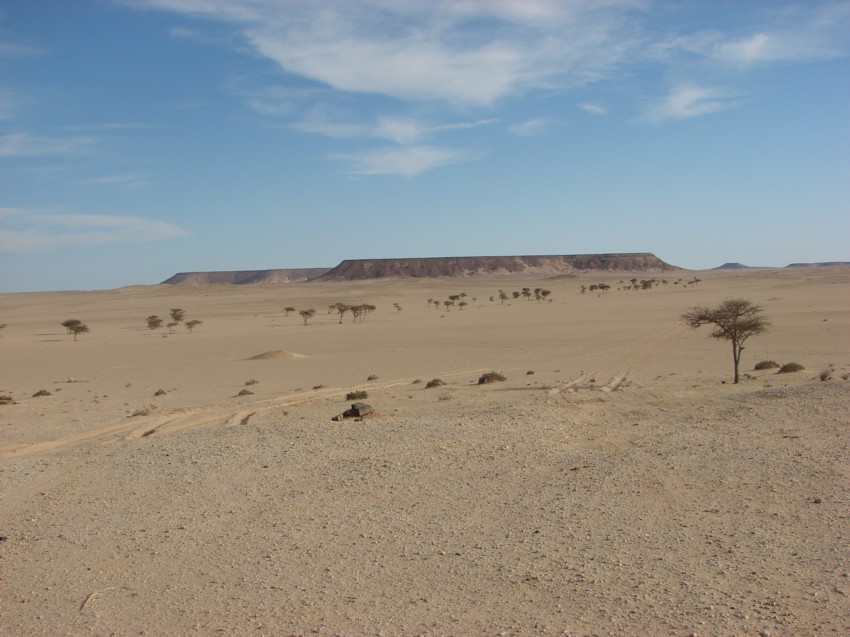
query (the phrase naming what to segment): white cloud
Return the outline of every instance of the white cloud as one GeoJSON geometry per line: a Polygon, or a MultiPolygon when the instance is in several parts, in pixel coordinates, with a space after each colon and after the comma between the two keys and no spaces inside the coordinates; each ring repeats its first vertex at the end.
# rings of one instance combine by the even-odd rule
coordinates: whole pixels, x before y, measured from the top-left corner
{"type": "Polygon", "coordinates": [[[0,208],[0,218],[6,227],[0,227],[0,251],[15,253],[32,253],[64,248],[75,248],[162,240],[185,236],[186,232],[173,224],[158,220],[133,216],[70,214],[48,214],[12,208],[0,208]]]}
{"type": "MultiPolygon", "coordinates": [[[[239,4],[225,0],[133,0],[133,6],[162,9],[236,24],[243,38],[255,52],[277,63],[283,70],[346,92],[379,94],[405,100],[432,100],[464,105],[488,105],[502,98],[536,89],[582,85],[605,76],[625,61],[640,43],[631,14],[635,0],[577,0],[567,3],[557,0],[468,0],[449,3],[375,0],[326,0],[320,3],[309,0],[256,0],[239,4]]],[[[176,33],[183,36],[189,34],[184,28],[176,33]]]]}
{"type": "Polygon", "coordinates": [[[509,127],[508,130],[512,134],[523,137],[527,137],[538,136],[544,133],[546,129],[550,127],[552,122],[548,120],[540,118],[532,119],[525,122],[509,127]]]}
{"type": "Polygon", "coordinates": [[[733,108],[740,102],[740,95],[726,90],[689,84],[673,87],[665,98],[658,100],[649,107],[645,113],[643,119],[652,123],[658,123],[668,120],[679,120],[691,118],[733,108]]]}
{"type": "Polygon", "coordinates": [[[426,171],[450,164],[457,163],[469,159],[468,153],[462,151],[425,146],[408,146],[406,147],[388,147],[355,153],[344,153],[332,154],[329,158],[346,161],[350,164],[348,172],[355,175],[396,175],[412,178],[426,171]]]}
{"type": "Polygon", "coordinates": [[[578,107],[592,114],[597,115],[606,115],[608,112],[607,108],[604,105],[596,103],[585,102],[578,105],[578,107]]]}
{"type": "Polygon", "coordinates": [[[82,154],[88,152],[94,143],[94,138],[83,136],[40,136],[23,133],[13,133],[0,137],[0,157],[20,157],[50,155],[65,155],[82,154]]]}

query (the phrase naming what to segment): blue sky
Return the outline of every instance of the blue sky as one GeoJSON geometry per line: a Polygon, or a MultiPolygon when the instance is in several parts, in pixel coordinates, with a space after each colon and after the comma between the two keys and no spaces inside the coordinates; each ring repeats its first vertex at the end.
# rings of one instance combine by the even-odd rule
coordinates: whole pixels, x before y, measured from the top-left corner
{"type": "Polygon", "coordinates": [[[850,2],[581,0],[0,0],[0,291],[95,289],[159,282],[177,272],[333,266],[345,258],[365,258],[651,251],[672,264],[700,270],[730,261],[773,266],[803,261],[850,260],[850,2]]]}

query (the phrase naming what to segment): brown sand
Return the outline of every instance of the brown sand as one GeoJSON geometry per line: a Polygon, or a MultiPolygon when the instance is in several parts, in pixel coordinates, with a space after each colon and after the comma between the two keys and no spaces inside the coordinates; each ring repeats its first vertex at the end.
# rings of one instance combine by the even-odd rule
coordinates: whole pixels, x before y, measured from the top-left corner
{"type": "Polygon", "coordinates": [[[138,287],[111,291],[0,295],[0,393],[16,403],[0,406],[0,604],[0,633],[12,635],[419,635],[688,635],[847,635],[848,599],[848,436],[850,348],[850,271],[844,268],[701,273],[698,286],[668,285],[646,291],[618,291],[630,274],[546,279],[403,280],[256,286],[138,287]],[[741,296],[763,305],[774,329],[747,342],[741,384],[732,385],[730,347],[678,322],[683,310],[741,296]],[[177,306],[204,323],[193,331],[147,330],[143,319],[177,306]],[[347,407],[346,392],[365,389],[377,413],[360,422],[329,420],[347,407]],[[488,300],[499,292],[542,286],[552,289],[552,302],[488,300]],[[360,325],[326,312],[336,301],[377,305],[360,325]],[[763,358],[803,363],[806,371],[780,375],[751,368],[763,358]],[[466,291],[468,307],[446,311],[425,302],[466,291]],[[92,329],[75,342],[58,323],[77,317],[92,329]],[[603,296],[579,293],[579,285],[599,282],[614,286],[603,296]],[[477,385],[481,372],[502,371],[506,382],[477,385]],[[318,310],[308,326],[283,307],[318,310]],[[426,390],[426,382],[438,376],[447,385],[426,390]],[[817,375],[831,364],[833,378],[823,383],[817,375]]]}

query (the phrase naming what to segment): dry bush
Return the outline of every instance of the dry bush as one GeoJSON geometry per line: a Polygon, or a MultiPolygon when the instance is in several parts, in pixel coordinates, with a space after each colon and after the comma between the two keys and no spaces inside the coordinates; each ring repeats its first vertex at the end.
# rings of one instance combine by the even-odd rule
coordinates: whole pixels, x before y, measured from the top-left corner
{"type": "Polygon", "coordinates": [[[360,400],[368,398],[368,392],[364,390],[360,390],[356,391],[353,391],[346,394],[346,400],[360,400]]]}
{"type": "Polygon", "coordinates": [[[146,416],[150,415],[151,411],[149,407],[144,407],[139,409],[138,409],[133,412],[130,417],[135,417],[146,416]]]}
{"type": "Polygon", "coordinates": [[[444,386],[446,383],[440,379],[438,378],[434,378],[426,383],[426,389],[429,388],[444,386]]]}
{"type": "Polygon", "coordinates": [[[379,379],[378,378],[378,376],[373,374],[367,377],[367,381],[371,381],[379,379]]]}
{"type": "Polygon", "coordinates": [[[778,368],[779,364],[772,360],[763,360],[754,365],[754,370],[763,370],[767,369],[778,368]]]}
{"type": "Polygon", "coordinates": [[[801,371],[805,369],[803,365],[796,362],[790,362],[782,365],[777,373],[788,373],[801,371]]]}
{"type": "Polygon", "coordinates": [[[37,391],[37,392],[33,394],[33,397],[41,397],[52,396],[52,394],[49,390],[42,389],[37,391]]]}
{"type": "Polygon", "coordinates": [[[486,384],[496,382],[502,382],[506,380],[506,377],[500,373],[494,371],[490,371],[481,375],[478,380],[478,384],[486,384]]]}
{"type": "Polygon", "coordinates": [[[829,369],[825,369],[820,372],[818,376],[821,381],[828,381],[832,376],[832,371],[829,369]]]}
{"type": "Polygon", "coordinates": [[[247,386],[256,385],[260,383],[255,379],[249,379],[244,383],[246,387],[247,386]]]}
{"type": "Polygon", "coordinates": [[[323,384],[317,384],[319,385],[315,385],[311,388],[314,390],[317,390],[325,388],[325,385],[323,384]]]}
{"type": "Polygon", "coordinates": [[[238,396],[243,396],[252,395],[255,393],[251,391],[246,389],[242,389],[237,395],[238,396]]]}
{"type": "Polygon", "coordinates": [[[155,393],[154,396],[162,396],[167,394],[167,392],[166,391],[162,389],[158,389],[155,393]]]}

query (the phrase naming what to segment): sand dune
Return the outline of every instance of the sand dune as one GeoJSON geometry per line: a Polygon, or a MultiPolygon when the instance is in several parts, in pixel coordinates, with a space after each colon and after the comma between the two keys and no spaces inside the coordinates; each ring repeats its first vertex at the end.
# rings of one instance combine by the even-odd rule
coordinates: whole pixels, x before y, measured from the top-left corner
{"type": "Polygon", "coordinates": [[[396,279],[252,286],[155,286],[96,292],[0,295],[0,392],[15,404],[0,404],[0,537],[0,633],[11,634],[491,635],[495,634],[812,635],[847,633],[849,615],[847,509],[850,375],[850,268],[724,270],[695,273],[617,274],[458,280],[396,279]],[[740,384],[732,385],[729,346],[677,320],[685,308],[742,296],[762,305],[774,328],[746,343],[740,384]],[[193,330],[148,330],[144,317],[179,307],[204,323],[193,330]],[[348,406],[347,392],[366,391],[376,413],[360,422],[329,420],[348,406]],[[358,323],[325,308],[336,302],[377,306],[358,323]],[[497,294],[542,286],[552,291],[551,302],[510,298],[502,304],[497,294]],[[760,359],[802,363],[806,369],[790,375],[752,368],[760,359]],[[68,317],[82,320],[91,330],[74,341],[59,324],[68,317]],[[626,289],[635,275],[669,280],[649,290],[626,289]],[[503,373],[506,381],[479,386],[478,377],[489,370],[503,373]],[[466,307],[428,303],[464,292],[466,307]],[[285,306],[318,310],[307,325],[285,306]],[[581,292],[581,285],[609,283],[607,293],[581,292]],[[425,388],[436,377],[446,384],[425,388]]]}

